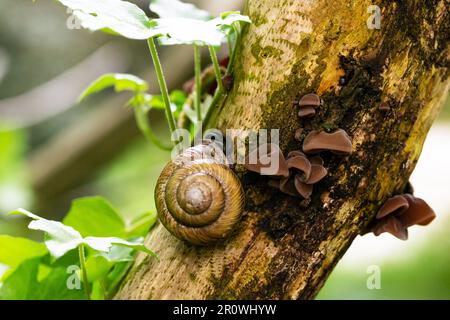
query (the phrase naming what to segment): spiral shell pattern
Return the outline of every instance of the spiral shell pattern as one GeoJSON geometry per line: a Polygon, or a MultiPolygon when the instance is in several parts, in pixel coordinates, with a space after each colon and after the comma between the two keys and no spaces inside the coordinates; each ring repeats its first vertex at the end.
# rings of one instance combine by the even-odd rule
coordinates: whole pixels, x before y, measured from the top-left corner
{"type": "Polygon", "coordinates": [[[214,157],[205,157],[202,153],[206,147],[202,145],[188,149],[180,156],[166,165],[159,177],[155,191],[156,205],[160,221],[176,237],[195,245],[205,245],[224,238],[232,231],[233,227],[238,221],[243,210],[244,202],[244,193],[240,181],[233,172],[224,162],[222,157],[219,153],[214,157]]]}

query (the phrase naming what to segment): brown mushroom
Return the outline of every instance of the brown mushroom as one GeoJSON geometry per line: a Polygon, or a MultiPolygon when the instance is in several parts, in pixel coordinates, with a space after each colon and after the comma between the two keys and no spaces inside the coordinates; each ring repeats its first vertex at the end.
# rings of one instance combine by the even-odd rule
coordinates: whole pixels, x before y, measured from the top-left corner
{"type": "Polygon", "coordinates": [[[336,154],[352,154],[352,144],[350,138],[346,132],[342,129],[338,129],[332,133],[327,133],[323,131],[311,131],[306,137],[303,143],[303,151],[308,154],[312,154],[317,153],[324,151],[330,151],[336,154]]]}
{"type": "Polygon", "coordinates": [[[378,109],[382,111],[389,111],[390,109],[390,107],[388,103],[387,102],[383,102],[379,105],[378,109]]]}
{"type": "Polygon", "coordinates": [[[297,191],[303,198],[308,199],[312,194],[313,190],[313,186],[314,185],[305,183],[302,181],[302,177],[300,175],[296,175],[294,178],[294,184],[297,191]]]}
{"type": "Polygon", "coordinates": [[[272,163],[272,159],[277,159],[278,163],[278,167],[276,172],[270,175],[282,177],[289,177],[289,170],[286,164],[286,161],[281,151],[277,145],[273,144],[266,144],[265,147],[268,153],[261,155],[259,148],[252,151],[246,159],[245,167],[247,170],[259,173],[259,174],[264,173],[264,169],[269,169],[272,163]],[[256,159],[256,163],[250,163],[250,159],[256,159]]]}
{"type": "Polygon", "coordinates": [[[314,116],[316,112],[315,112],[314,108],[310,107],[304,107],[299,110],[298,115],[301,118],[305,118],[312,117],[314,116]]]}
{"type": "Polygon", "coordinates": [[[306,199],[310,197],[312,193],[313,189],[313,185],[302,182],[299,175],[289,177],[279,180],[273,179],[269,180],[268,185],[278,189],[284,193],[293,196],[298,197],[300,196],[306,199]]]}
{"type": "Polygon", "coordinates": [[[301,128],[299,128],[295,130],[294,136],[295,140],[300,141],[301,141],[301,136],[303,132],[303,129],[301,128]]]}
{"type": "Polygon", "coordinates": [[[380,219],[392,214],[393,215],[397,215],[401,214],[409,208],[409,204],[405,197],[402,195],[396,195],[396,196],[389,198],[382,206],[379,210],[376,216],[377,219],[380,219]]]}
{"type": "Polygon", "coordinates": [[[298,103],[298,105],[300,109],[298,113],[299,117],[302,118],[307,117],[311,117],[315,115],[315,108],[319,107],[321,104],[321,100],[319,96],[315,94],[311,93],[312,94],[307,94],[302,97],[298,103]]]}
{"type": "Polygon", "coordinates": [[[309,161],[311,165],[311,172],[310,176],[306,179],[300,175],[299,180],[302,182],[308,184],[314,184],[318,182],[324,178],[327,174],[327,170],[323,165],[323,160],[320,156],[315,156],[311,158],[310,157],[309,161]]]}
{"type": "Polygon", "coordinates": [[[389,216],[383,220],[379,221],[372,230],[375,235],[375,236],[379,236],[381,234],[385,232],[387,232],[402,240],[407,240],[408,238],[408,232],[406,227],[402,224],[400,220],[393,216],[389,216]]]}
{"type": "Polygon", "coordinates": [[[308,106],[316,108],[320,106],[321,104],[321,100],[319,96],[313,93],[311,93],[303,96],[298,103],[298,104],[300,107],[304,107],[308,106]]]}
{"type": "Polygon", "coordinates": [[[379,220],[371,230],[377,236],[384,232],[388,232],[400,239],[405,240],[408,238],[407,228],[416,224],[419,225],[427,225],[436,217],[434,212],[425,201],[410,194],[404,194],[402,195],[397,195],[388,199],[379,210],[376,217],[379,220]]]}
{"type": "Polygon", "coordinates": [[[436,217],[435,213],[431,207],[422,199],[413,196],[409,194],[406,194],[402,196],[408,201],[409,207],[406,211],[398,215],[398,218],[406,228],[407,228],[413,225],[419,225],[423,226],[427,225],[433,221],[436,217]]]}
{"type": "Polygon", "coordinates": [[[326,176],[328,172],[326,168],[321,165],[316,164],[312,164],[311,173],[310,177],[309,178],[306,182],[308,184],[313,184],[317,183],[321,180],[326,176]]]}
{"type": "Polygon", "coordinates": [[[312,167],[310,162],[307,158],[306,155],[299,151],[291,151],[288,155],[286,162],[288,169],[296,169],[300,171],[301,172],[301,176],[306,180],[308,180],[311,174],[311,167],[312,167]]]}

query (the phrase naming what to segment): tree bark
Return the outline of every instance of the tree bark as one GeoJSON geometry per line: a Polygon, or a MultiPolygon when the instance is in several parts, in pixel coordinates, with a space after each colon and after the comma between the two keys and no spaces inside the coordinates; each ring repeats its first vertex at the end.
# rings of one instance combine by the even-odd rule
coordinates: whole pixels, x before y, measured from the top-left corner
{"type": "Polygon", "coordinates": [[[346,1],[324,0],[293,1],[283,0],[247,0],[246,12],[254,23],[244,30],[242,45],[235,71],[235,82],[232,90],[213,119],[219,129],[235,128],[244,129],[281,128],[281,146],[284,152],[301,149],[301,144],[293,139],[296,128],[303,128],[303,137],[312,130],[333,130],[341,127],[352,137],[354,153],[349,156],[323,155],[330,174],[316,186],[310,202],[287,196],[267,187],[267,178],[246,172],[238,166],[237,171],[245,187],[247,205],[240,224],[231,237],[210,247],[194,247],[177,240],[159,224],[149,235],[146,243],[160,255],[160,261],[140,254],[116,296],[120,299],[309,299],[317,294],[330,272],[358,234],[364,232],[381,205],[390,195],[403,192],[420,154],[427,132],[440,109],[449,87],[449,50],[450,20],[447,1],[346,1]],[[318,93],[325,102],[313,119],[299,120],[293,101],[310,92],[318,93]],[[382,8],[381,30],[369,30],[365,23],[370,15],[367,10],[372,3],[382,8]],[[390,103],[391,110],[385,113],[377,108],[382,101],[390,103]]]}

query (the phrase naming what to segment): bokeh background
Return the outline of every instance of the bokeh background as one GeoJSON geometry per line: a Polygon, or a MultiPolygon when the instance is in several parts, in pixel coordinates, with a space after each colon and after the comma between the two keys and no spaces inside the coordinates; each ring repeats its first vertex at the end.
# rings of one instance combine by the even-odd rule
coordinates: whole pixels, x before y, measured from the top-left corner
{"type": "MultiPolygon", "coordinates": [[[[108,199],[128,219],[144,211],[154,210],[153,194],[156,178],[170,155],[145,142],[136,128],[132,113],[123,107],[128,95],[115,95],[111,90],[98,95],[81,104],[75,104],[78,95],[90,82],[103,73],[112,72],[134,73],[150,81],[154,94],[158,91],[151,67],[151,62],[145,42],[131,41],[83,30],[72,30],[74,24],[64,7],[51,0],[30,1],[0,0],[0,234],[38,238],[37,234],[28,232],[25,219],[7,217],[3,214],[20,206],[29,209],[46,218],[59,219],[65,215],[72,199],[83,196],[100,195],[108,199]]],[[[450,299],[450,239],[448,235],[450,222],[450,101],[447,101],[442,113],[429,134],[421,158],[411,179],[417,196],[425,199],[436,210],[437,218],[429,227],[412,227],[409,241],[400,241],[389,235],[358,237],[338,265],[319,295],[317,299],[450,299]],[[381,288],[370,290],[366,284],[371,266],[379,266],[381,273],[381,288]]],[[[193,52],[189,47],[177,46],[160,50],[170,88],[176,88],[193,75],[193,52]]],[[[198,1],[200,6],[214,13],[242,7],[241,0],[204,1],[198,1]]],[[[151,116],[161,137],[167,137],[162,113],[155,112],[151,116]]],[[[146,10],[149,1],[133,1],[146,10]]]]}

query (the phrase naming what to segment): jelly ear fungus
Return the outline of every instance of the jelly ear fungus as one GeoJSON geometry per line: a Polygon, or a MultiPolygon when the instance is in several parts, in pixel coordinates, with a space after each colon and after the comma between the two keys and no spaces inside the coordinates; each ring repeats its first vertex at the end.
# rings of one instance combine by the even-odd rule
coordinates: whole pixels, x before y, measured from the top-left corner
{"type": "Polygon", "coordinates": [[[319,96],[315,94],[311,93],[306,95],[305,95],[297,102],[296,103],[299,107],[300,109],[297,115],[301,118],[310,117],[314,116],[316,112],[315,109],[319,107],[322,103],[322,102],[319,96]]]}
{"type": "Polygon", "coordinates": [[[425,226],[432,222],[436,216],[432,208],[422,199],[415,197],[411,194],[404,194],[391,197],[381,206],[376,216],[376,223],[370,230],[377,236],[382,233],[387,232],[402,240],[408,240],[408,228],[414,225],[418,225],[425,226]]]}

